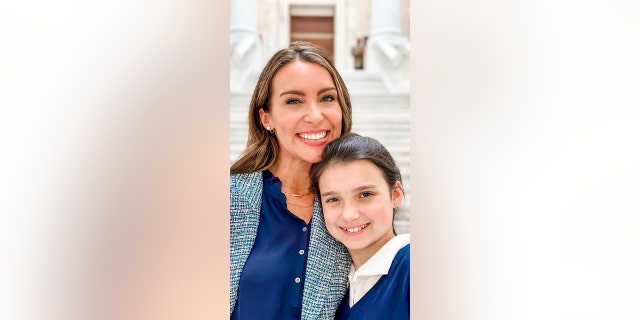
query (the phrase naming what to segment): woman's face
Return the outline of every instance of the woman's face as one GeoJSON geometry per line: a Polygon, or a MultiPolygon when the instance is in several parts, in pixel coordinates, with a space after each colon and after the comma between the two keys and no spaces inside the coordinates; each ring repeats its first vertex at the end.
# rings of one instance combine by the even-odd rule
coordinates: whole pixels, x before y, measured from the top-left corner
{"type": "Polygon", "coordinates": [[[275,74],[271,84],[270,113],[260,109],[260,118],[263,126],[272,128],[279,144],[279,164],[289,165],[297,162],[314,163],[319,162],[325,145],[337,138],[341,135],[342,113],[337,97],[337,90],[330,73],[319,64],[301,61],[293,61],[280,68],[275,74]]]}
{"type": "Polygon", "coordinates": [[[367,260],[394,236],[393,229],[393,214],[394,204],[399,204],[403,197],[401,184],[397,181],[392,189],[385,179],[381,170],[369,160],[356,160],[348,163],[335,163],[327,166],[320,177],[318,182],[324,217],[327,229],[331,235],[346,246],[353,257],[359,257],[360,261],[367,260]]]}

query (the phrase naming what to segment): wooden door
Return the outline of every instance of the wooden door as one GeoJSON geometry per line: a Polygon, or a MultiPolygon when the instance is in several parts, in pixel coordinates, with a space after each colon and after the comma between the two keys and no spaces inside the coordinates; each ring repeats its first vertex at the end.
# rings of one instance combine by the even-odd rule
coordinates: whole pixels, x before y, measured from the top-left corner
{"type": "Polygon", "coordinates": [[[334,53],[334,16],[296,16],[292,15],[290,23],[291,29],[290,37],[291,41],[307,41],[316,44],[326,51],[333,60],[334,53]]]}

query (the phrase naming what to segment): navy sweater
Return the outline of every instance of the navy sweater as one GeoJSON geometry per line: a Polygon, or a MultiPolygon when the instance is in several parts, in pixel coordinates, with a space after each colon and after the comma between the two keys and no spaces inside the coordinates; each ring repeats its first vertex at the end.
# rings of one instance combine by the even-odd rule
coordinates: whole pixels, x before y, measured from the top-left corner
{"type": "Polygon", "coordinates": [[[381,277],[371,289],[357,302],[350,309],[349,304],[349,295],[348,291],[336,313],[336,320],[370,320],[409,319],[410,299],[410,244],[408,244],[398,251],[390,267],[388,274],[381,277]]]}

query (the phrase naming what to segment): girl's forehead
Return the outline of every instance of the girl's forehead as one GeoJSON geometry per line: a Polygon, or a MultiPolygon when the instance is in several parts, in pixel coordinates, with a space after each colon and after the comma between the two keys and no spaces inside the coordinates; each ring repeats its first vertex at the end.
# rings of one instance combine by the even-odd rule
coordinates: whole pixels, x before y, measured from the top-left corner
{"type": "Polygon", "coordinates": [[[320,176],[320,181],[324,181],[326,183],[331,183],[331,180],[339,179],[343,181],[346,181],[358,179],[371,179],[380,177],[384,179],[382,170],[375,165],[372,161],[365,159],[358,159],[353,161],[343,162],[344,161],[328,163],[320,176]],[[322,177],[328,175],[332,176],[330,180],[329,178],[322,179],[322,177]]]}

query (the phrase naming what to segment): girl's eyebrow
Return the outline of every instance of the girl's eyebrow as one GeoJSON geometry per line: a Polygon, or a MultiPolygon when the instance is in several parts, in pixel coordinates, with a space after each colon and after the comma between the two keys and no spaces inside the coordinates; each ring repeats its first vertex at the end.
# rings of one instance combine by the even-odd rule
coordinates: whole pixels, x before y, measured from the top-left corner
{"type": "Polygon", "coordinates": [[[327,191],[329,192],[321,193],[321,197],[323,197],[336,194],[338,193],[334,191],[327,191]]]}
{"type": "Polygon", "coordinates": [[[361,186],[354,189],[354,191],[359,191],[367,189],[374,189],[377,187],[374,185],[363,185],[365,186],[361,186]]]}
{"type": "MultiPolygon", "coordinates": [[[[374,189],[377,187],[374,185],[362,185],[364,186],[360,186],[353,189],[355,192],[368,189],[374,189]]],[[[320,194],[323,197],[337,194],[337,192],[333,191],[328,191],[320,194]]]]}

